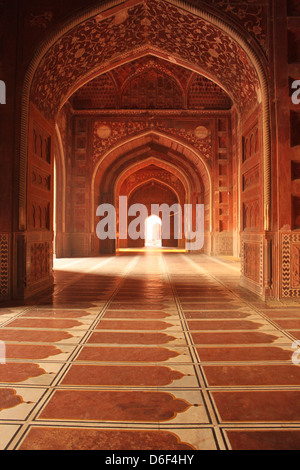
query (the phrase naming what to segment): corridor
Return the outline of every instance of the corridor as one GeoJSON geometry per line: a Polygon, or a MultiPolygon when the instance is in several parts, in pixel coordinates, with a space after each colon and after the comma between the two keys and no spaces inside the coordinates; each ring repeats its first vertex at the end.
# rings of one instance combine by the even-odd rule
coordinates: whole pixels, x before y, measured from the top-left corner
{"type": "Polygon", "coordinates": [[[293,343],[300,338],[300,302],[263,302],[239,287],[239,264],[231,259],[212,258],[196,254],[152,252],[126,253],[113,257],[55,260],[55,286],[53,294],[26,305],[0,308],[0,339],[6,350],[6,364],[0,364],[0,449],[15,450],[65,449],[132,450],[300,450],[300,367],[297,363],[297,348],[293,343]]]}

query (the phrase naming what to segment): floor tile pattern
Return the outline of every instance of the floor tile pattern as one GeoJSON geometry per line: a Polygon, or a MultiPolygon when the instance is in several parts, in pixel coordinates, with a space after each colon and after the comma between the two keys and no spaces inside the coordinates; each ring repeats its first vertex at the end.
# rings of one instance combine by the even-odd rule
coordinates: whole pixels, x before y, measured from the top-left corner
{"type": "Polygon", "coordinates": [[[142,450],[283,450],[300,450],[300,365],[291,360],[298,356],[294,343],[300,336],[300,305],[296,302],[264,302],[239,287],[239,266],[237,262],[194,254],[146,252],[110,257],[55,261],[55,287],[53,292],[21,305],[0,306],[0,339],[6,347],[6,364],[0,364],[0,449],[18,450],[65,449],[142,450]]]}

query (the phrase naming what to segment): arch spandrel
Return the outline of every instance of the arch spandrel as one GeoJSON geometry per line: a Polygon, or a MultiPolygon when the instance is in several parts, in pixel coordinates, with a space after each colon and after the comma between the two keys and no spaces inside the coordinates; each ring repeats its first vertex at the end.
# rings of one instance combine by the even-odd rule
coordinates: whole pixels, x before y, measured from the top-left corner
{"type": "Polygon", "coordinates": [[[144,49],[143,55],[148,50],[159,51],[171,60],[177,60],[207,75],[223,87],[232,98],[238,108],[243,112],[251,103],[256,101],[260,85],[259,75],[242,44],[222,30],[221,23],[217,26],[198,15],[186,5],[179,6],[168,2],[157,0],[144,0],[132,5],[128,2],[119,6],[120,21],[117,21],[118,13],[107,16],[95,12],[87,19],[73,26],[48,49],[36,67],[31,89],[31,99],[37,107],[47,118],[54,118],[70,91],[74,92],[77,84],[81,86],[83,81],[89,81],[93,73],[98,74],[104,70],[115,67],[118,62],[131,61],[133,55],[144,49]],[[120,12],[125,13],[121,18],[120,12]]]}

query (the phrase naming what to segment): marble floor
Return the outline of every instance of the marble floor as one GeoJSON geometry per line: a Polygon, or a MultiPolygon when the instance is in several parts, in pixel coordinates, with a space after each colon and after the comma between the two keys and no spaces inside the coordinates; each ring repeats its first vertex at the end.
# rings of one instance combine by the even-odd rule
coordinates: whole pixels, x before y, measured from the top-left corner
{"type": "Polygon", "coordinates": [[[294,344],[300,337],[300,306],[298,302],[263,302],[239,287],[239,265],[237,261],[183,253],[152,252],[126,253],[113,257],[55,260],[55,291],[23,305],[0,306],[0,344],[5,351],[5,364],[0,364],[0,450],[14,450],[73,449],[134,450],[300,450],[300,347],[294,344]]]}

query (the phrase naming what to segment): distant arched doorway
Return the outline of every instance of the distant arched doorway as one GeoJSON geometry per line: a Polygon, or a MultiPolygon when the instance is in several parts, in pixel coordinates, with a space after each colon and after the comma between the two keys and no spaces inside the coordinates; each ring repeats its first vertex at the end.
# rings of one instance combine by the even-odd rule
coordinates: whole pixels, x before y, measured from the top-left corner
{"type": "Polygon", "coordinates": [[[151,215],[146,219],[145,224],[145,247],[148,248],[161,248],[162,246],[162,222],[161,218],[155,215],[151,215]]]}
{"type": "MultiPolygon", "coordinates": [[[[129,195],[128,202],[128,208],[133,207],[136,205],[143,205],[146,209],[146,215],[144,218],[140,218],[140,224],[136,231],[140,232],[140,237],[135,239],[129,236],[127,240],[127,248],[141,248],[145,247],[146,238],[146,232],[145,228],[147,219],[150,218],[150,223],[154,229],[153,220],[150,216],[156,215],[158,220],[161,220],[160,228],[155,227],[156,235],[160,233],[161,247],[169,247],[176,248],[184,242],[184,240],[178,240],[178,235],[175,231],[174,216],[174,212],[170,211],[169,217],[161,218],[155,214],[152,213],[152,205],[161,205],[161,201],[168,205],[169,208],[176,207],[179,203],[178,197],[174,191],[168,186],[159,181],[152,180],[138,187],[129,195]]],[[[131,224],[135,224],[136,216],[128,215],[128,233],[130,233],[131,224]]],[[[183,220],[180,221],[183,225],[183,220]]]]}

